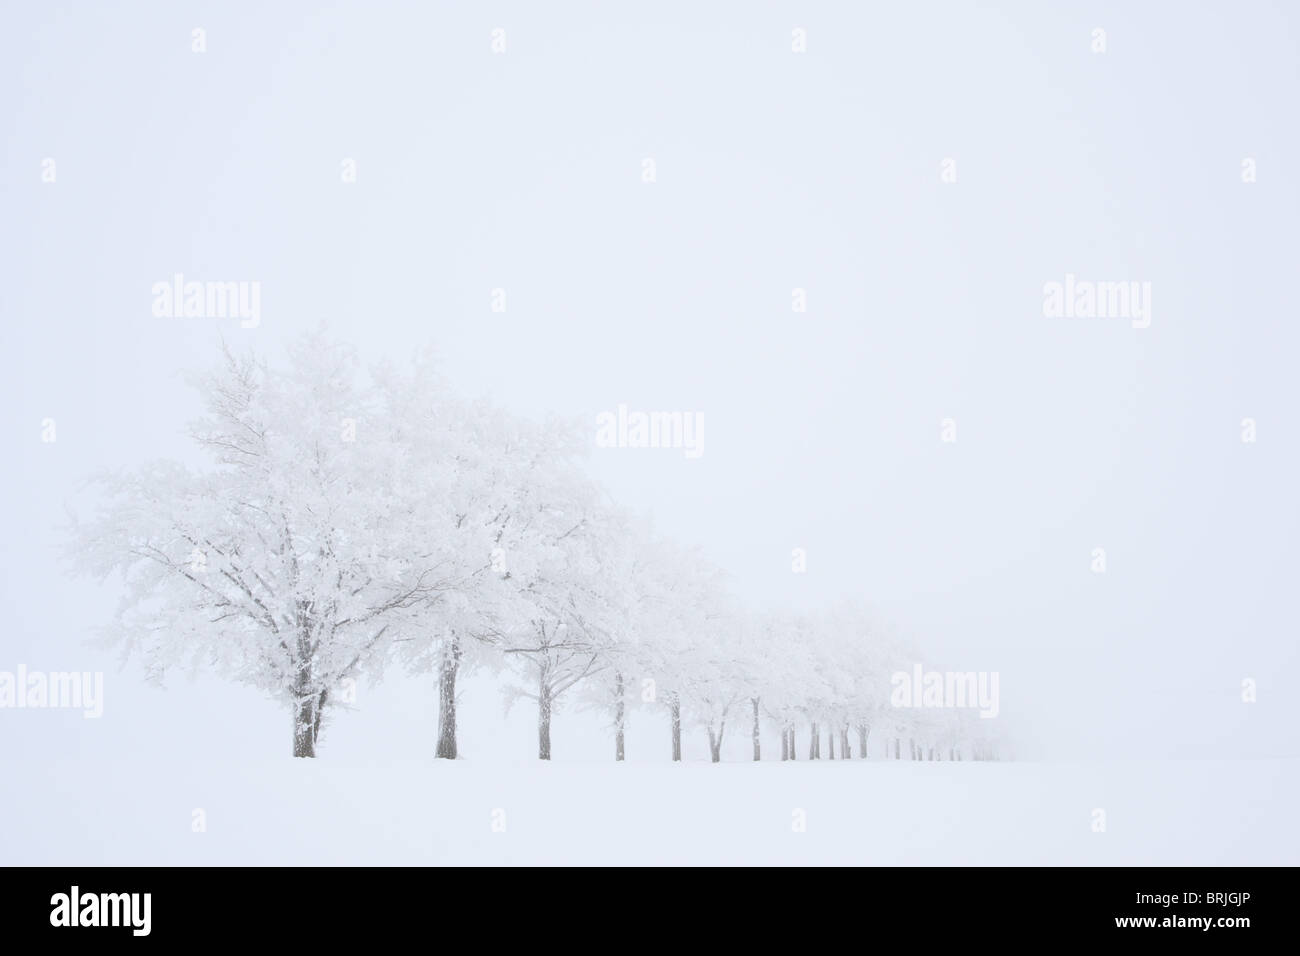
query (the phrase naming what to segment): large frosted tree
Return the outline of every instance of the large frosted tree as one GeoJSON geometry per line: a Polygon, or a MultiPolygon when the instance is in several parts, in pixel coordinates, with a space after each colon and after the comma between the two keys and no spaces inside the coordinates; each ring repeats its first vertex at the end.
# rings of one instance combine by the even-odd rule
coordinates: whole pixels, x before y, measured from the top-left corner
{"type": "Polygon", "coordinates": [[[437,493],[409,475],[407,450],[386,424],[389,412],[359,380],[355,354],[316,333],[295,343],[284,369],[226,352],[220,368],[194,379],[206,411],[189,432],[208,462],[198,470],[167,461],[101,479],[99,510],[90,520],[74,523],[70,552],[79,570],[101,576],[120,573],[125,589],[113,636],[142,657],[153,679],[178,666],[204,667],[260,689],[283,703],[292,714],[292,753],[299,757],[314,757],[323,721],[345,681],[382,664],[389,642],[418,634],[439,596],[462,586],[463,562],[424,533],[437,493]]]}

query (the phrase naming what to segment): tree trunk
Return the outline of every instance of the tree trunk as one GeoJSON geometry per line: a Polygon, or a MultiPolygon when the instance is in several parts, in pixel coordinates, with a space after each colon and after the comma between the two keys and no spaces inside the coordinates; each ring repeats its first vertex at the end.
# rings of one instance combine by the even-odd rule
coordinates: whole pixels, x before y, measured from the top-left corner
{"type": "Polygon", "coordinates": [[[616,688],[615,725],[616,731],[615,738],[616,762],[625,760],[625,714],[624,681],[621,673],[616,673],[616,688]]]}
{"type": "Polygon", "coordinates": [[[759,710],[759,698],[752,698],[753,718],[752,733],[753,755],[753,761],[761,761],[760,733],[759,710]]]}
{"type": "Polygon", "coordinates": [[[708,731],[711,760],[714,763],[719,763],[721,758],[720,753],[723,737],[725,730],[725,721],[719,725],[716,735],[711,724],[708,731]]]}
{"type": "Polygon", "coordinates": [[[788,728],[783,727],[781,731],[781,761],[788,761],[789,757],[789,739],[788,728]]]}
{"type": "Polygon", "coordinates": [[[319,695],[316,700],[312,731],[313,753],[317,742],[319,738],[320,729],[328,694],[328,690],[323,690],[319,695]]]}
{"type": "Polygon", "coordinates": [[[539,760],[551,760],[551,739],[550,732],[552,709],[551,689],[543,676],[539,683],[538,710],[539,760]]]}
{"type": "Polygon", "coordinates": [[[835,759],[835,731],[833,725],[828,727],[827,739],[828,747],[828,759],[833,760],[835,759]]]}
{"type": "Polygon", "coordinates": [[[841,759],[851,759],[851,748],[849,736],[849,728],[846,723],[841,730],[841,759]]]}
{"type": "Polygon", "coordinates": [[[312,758],[316,757],[315,748],[319,730],[320,718],[316,697],[301,699],[295,704],[293,714],[293,757],[298,758],[312,758]]]}
{"type": "Polygon", "coordinates": [[[461,652],[458,637],[453,636],[449,645],[445,648],[440,665],[439,680],[439,727],[435,758],[456,759],[458,755],[456,724],[456,682],[461,652]]]}
{"type": "Polygon", "coordinates": [[[811,723],[810,738],[810,742],[809,759],[819,759],[819,732],[817,722],[811,723]]]}
{"type": "Polygon", "coordinates": [[[300,602],[298,608],[298,623],[295,641],[296,645],[295,666],[293,685],[293,754],[295,758],[314,758],[321,722],[325,693],[313,689],[313,675],[311,643],[312,625],[306,614],[306,607],[300,602]]]}
{"type": "Polygon", "coordinates": [[[868,755],[868,742],[869,728],[865,723],[859,725],[860,752],[859,759],[866,759],[868,755]]]}
{"type": "Polygon", "coordinates": [[[671,700],[672,757],[673,762],[680,762],[682,758],[681,743],[681,718],[680,699],[674,694],[671,700]]]}

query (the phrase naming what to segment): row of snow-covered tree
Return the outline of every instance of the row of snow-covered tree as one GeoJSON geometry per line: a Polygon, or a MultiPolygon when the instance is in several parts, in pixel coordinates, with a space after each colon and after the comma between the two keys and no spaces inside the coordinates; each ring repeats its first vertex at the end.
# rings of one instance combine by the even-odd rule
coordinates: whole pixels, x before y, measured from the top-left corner
{"type": "Polygon", "coordinates": [[[879,755],[917,759],[977,759],[992,756],[992,742],[971,711],[891,708],[889,675],[912,667],[916,653],[872,628],[864,614],[850,606],[816,616],[745,611],[729,597],[722,574],[695,553],[660,538],[611,503],[575,464],[585,443],[564,425],[538,424],[451,394],[428,361],[382,365],[363,375],[354,352],[318,333],[297,342],[284,369],[226,351],[219,367],[194,379],[206,411],[190,432],[208,460],[199,471],[173,462],[155,462],[133,473],[101,476],[95,515],[73,524],[69,552],[78,570],[101,577],[120,574],[124,598],[110,637],[143,659],[155,680],[176,666],[202,666],[270,693],[293,711],[293,755],[314,757],[323,722],[349,681],[393,665],[436,674],[440,707],[436,756],[456,757],[456,681],[467,669],[488,668],[507,675],[507,693],[536,701],[539,758],[551,758],[551,715],[562,700],[600,710],[609,718],[616,760],[624,757],[624,727],[635,709],[658,708],[670,716],[672,759],[680,760],[682,727],[702,728],[717,762],[726,733],[748,733],[760,759],[760,727],[767,722],[781,733],[781,758],[879,755]]]}

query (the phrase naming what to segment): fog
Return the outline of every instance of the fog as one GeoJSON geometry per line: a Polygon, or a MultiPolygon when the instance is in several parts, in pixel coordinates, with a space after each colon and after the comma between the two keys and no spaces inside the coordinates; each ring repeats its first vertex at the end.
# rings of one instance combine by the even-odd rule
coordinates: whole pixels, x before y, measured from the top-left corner
{"type": "MultiPolygon", "coordinates": [[[[186,3],[11,5],[0,40],[0,262],[0,411],[5,437],[0,669],[105,671],[103,718],[48,711],[0,713],[0,752],[36,756],[285,753],[289,716],[245,688],[177,674],[163,691],[145,685],[140,664],[87,642],[112,615],[117,593],[64,573],[59,526],[95,470],[194,457],[183,430],[198,409],[181,373],[213,364],[222,341],[277,357],[288,340],[323,323],[372,362],[433,345],[454,388],[531,416],[572,418],[590,431],[588,467],[613,496],[727,569],[735,594],[751,607],[823,609],[847,597],[870,605],[884,627],[911,636],[936,667],[1000,673],[1000,720],[1018,758],[1296,757],[1298,505],[1296,333],[1298,15],[1285,4],[906,5],[663,2],[626,9],[606,4],[186,3]],[[156,317],[151,288],[179,274],[199,281],[260,282],[260,320],[156,317]],[[703,451],[596,447],[597,417],[620,406],[703,416],[703,451]],[[1150,283],[1149,322],[1045,315],[1044,284],[1081,281],[1150,283]],[[792,549],[806,550],[807,572],[791,572],[792,549]]],[[[431,754],[437,710],[433,679],[393,669],[326,729],[321,756],[431,754]]],[[[463,754],[524,759],[535,744],[527,710],[504,717],[496,682],[479,676],[464,688],[463,754]]],[[[612,759],[603,718],[566,711],[556,728],[556,759],[612,759]]],[[[665,721],[634,716],[628,759],[668,759],[665,721]]]]}

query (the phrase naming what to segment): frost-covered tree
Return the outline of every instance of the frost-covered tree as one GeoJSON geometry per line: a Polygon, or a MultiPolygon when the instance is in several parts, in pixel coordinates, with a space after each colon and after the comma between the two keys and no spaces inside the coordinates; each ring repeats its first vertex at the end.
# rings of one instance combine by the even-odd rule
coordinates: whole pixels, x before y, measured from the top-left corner
{"type": "Polygon", "coordinates": [[[681,700],[689,716],[707,731],[711,761],[721,762],[721,751],[727,728],[744,719],[744,706],[753,694],[752,670],[747,642],[748,635],[744,616],[718,603],[704,613],[696,642],[683,653],[681,663],[685,672],[677,683],[681,700]]]}
{"type": "Polygon", "coordinates": [[[685,707],[687,719],[693,716],[689,709],[696,699],[694,695],[720,676],[705,665],[713,651],[713,640],[721,631],[725,606],[725,582],[721,573],[697,552],[661,539],[644,548],[641,658],[653,691],[653,700],[667,709],[671,735],[671,760],[682,760],[682,731],[685,707]]]}
{"type": "Polygon", "coordinates": [[[515,558],[507,587],[510,597],[494,634],[495,644],[524,681],[507,688],[509,702],[524,697],[538,703],[538,759],[551,760],[551,719],[562,696],[585,679],[609,667],[606,653],[623,620],[617,583],[605,571],[617,560],[621,527],[596,488],[564,467],[547,467],[532,475],[525,501],[504,539],[515,558]]]}
{"type": "Polygon", "coordinates": [[[407,468],[423,491],[417,524],[429,547],[455,556],[458,588],[437,594],[430,603],[426,626],[401,643],[400,654],[410,671],[437,673],[439,694],[439,722],[435,756],[453,759],[458,756],[456,690],[458,678],[467,667],[501,667],[500,636],[513,629],[529,609],[518,594],[517,565],[531,563],[525,550],[538,544],[538,511],[544,498],[559,499],[563,489],[577,486],[580,480],[568,465],[578,446],[570,430],[558,423],[536,424],[483,402],[466,402],[451,394],[426,358],[403,371],[387,365],[377,375],[388,408],[394,441],[405,451],[407,468]]]}
{"type": "Polygon", "coordinates": [[[654,642],[661,617],[667,608],[657,556],[658,545],[646,528],[622,515],[611,514],[607,544],[601,559],[605,585],[602,604],[605,620],[600,648],[602,666],[581,683],[580,691],[583,704],[608,721],[613,737],[613,755],[616,762],[624,760],[626,755],[626,732],[631,710],[642,702],[642,683],[654,670],[654,642]]]}
{"type": "Polygon", "coordinates": [[[316,333],[295,343],[284,369],[226,352],[220,368],[194,379],[206,411],[189,432],[208,460],[201,470],[166,461],[99,480],[102,500],[94,518],[73,525],[70,552],[77,568],[100,577],[120,573],[125,589],[112,637],[145,659],[149,675],[159,681],[174,666],[205,668],[264,691],[285,704],[292,714],[292,753],[299,757],[314,757],[323,721],[342,681],[381,666],[390,642],[418,632],[430,601],[458,585],[459,564],[418,532],[425,491],[405,471],[405,450],[384,424],[388,413],[372,391],[359,385],[354,353],[316,333]]]}
{"type": "Polygon", "coordinates": [[[762,615],[753,632],[755,644],[752,654],[761,712],[776,724],[782,735],[782,760],[797,759],[797,723],[806,717],[814,676],[808,649],[819,633],[807,617],[788,613],[769,612],[762,615]]]}

